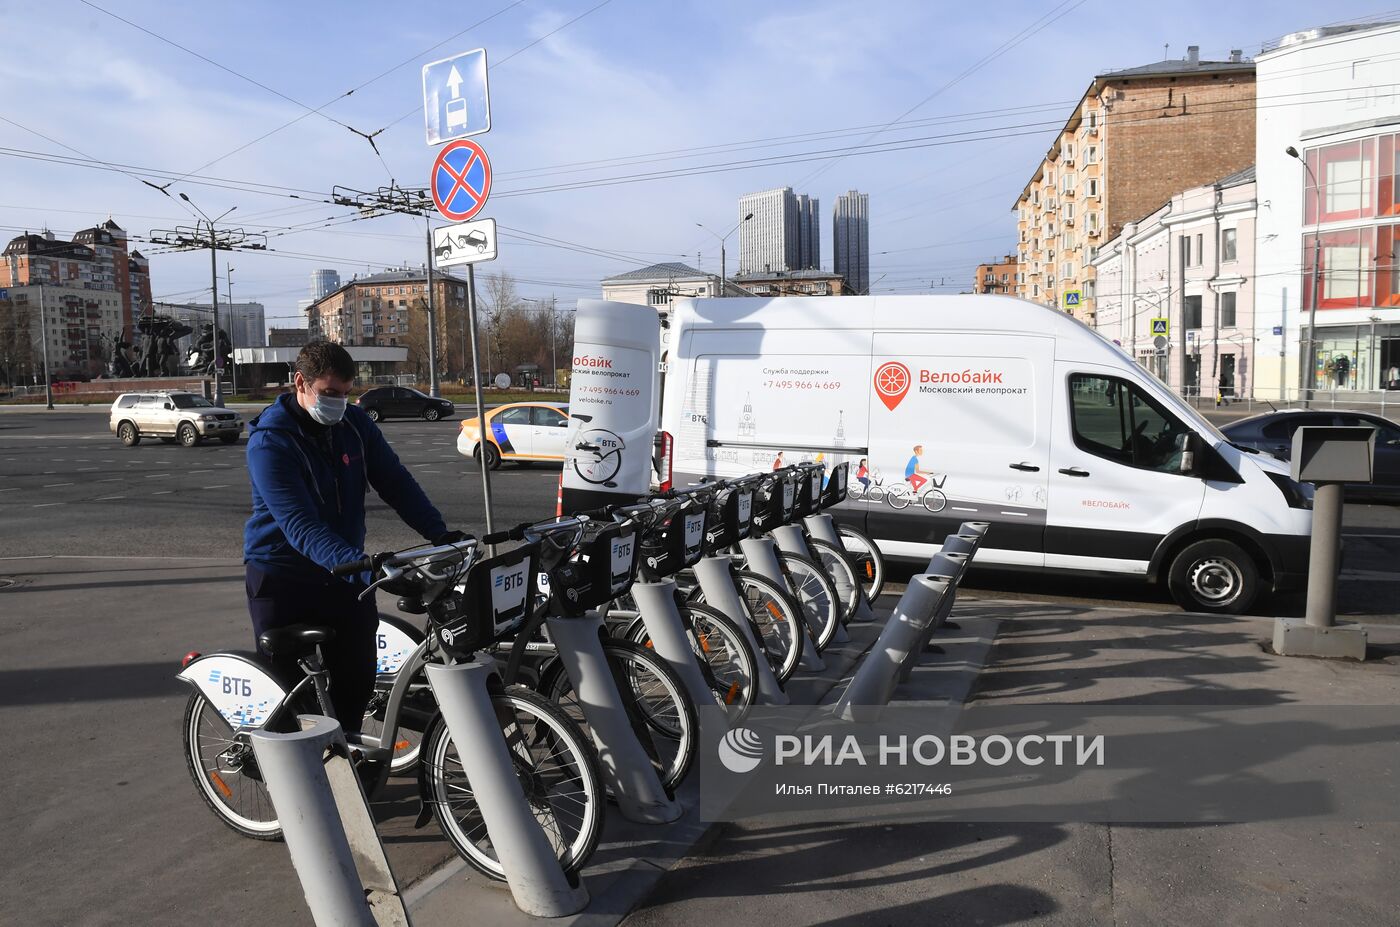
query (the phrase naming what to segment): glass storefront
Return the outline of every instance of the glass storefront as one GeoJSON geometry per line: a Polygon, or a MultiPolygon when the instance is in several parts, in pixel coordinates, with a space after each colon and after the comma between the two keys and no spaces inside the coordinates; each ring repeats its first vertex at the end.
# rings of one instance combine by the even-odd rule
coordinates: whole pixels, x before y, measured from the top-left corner
{"type": "MultiPolygon", "coordinates": [[[[1316,389],[1323,390],[1375,391],[1383,389],[1400,390],[1400,323],[1379,323],[1372,325],[1319,326],[1314,344],[1314,368],[1316,389]]],[[[1305,327],[1302,332],[1300,348],[1305,358],[1307,345],[1305,327]]]]}

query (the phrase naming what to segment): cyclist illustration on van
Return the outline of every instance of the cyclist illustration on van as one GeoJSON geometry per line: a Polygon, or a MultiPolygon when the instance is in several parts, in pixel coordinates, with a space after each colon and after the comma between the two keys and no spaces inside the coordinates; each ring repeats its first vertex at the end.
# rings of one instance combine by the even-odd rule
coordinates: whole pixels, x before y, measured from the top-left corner
{"type": "Polygon", "coordinates": [[[947,475],[940,475],[921,466],[924,447],[920,444],[913,447],[913,453],[905,465],[904,483],[889,487],[885,493],[885,500],[895,509],[902,510],[915,500],[920,501],[930,513],[940,512],[946,505],[946,497],[941,490],[947,475]]]}

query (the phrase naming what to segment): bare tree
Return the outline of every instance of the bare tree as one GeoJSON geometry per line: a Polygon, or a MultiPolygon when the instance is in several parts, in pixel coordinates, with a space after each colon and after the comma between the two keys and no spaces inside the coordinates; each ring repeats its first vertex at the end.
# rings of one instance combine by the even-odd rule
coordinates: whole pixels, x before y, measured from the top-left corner
{"type": "Polygon", "coordinates": [[[31,319],[28,305],[7,299],[0,302],[0,372],[6,384],[12,386],[18,381],[28,379],[35,368],[34,357],[35,349],[31,339],[31,319]]]}

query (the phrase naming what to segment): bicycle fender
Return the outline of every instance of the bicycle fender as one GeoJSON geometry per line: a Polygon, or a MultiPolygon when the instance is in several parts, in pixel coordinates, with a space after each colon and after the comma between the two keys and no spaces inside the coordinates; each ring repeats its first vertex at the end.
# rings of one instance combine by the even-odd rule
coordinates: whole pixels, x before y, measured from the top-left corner
{"type": "Polygon", "coordinates": [[[176,676],[199,690],[228,723],[235,728],[260,726],[266,721],[269,714],[286,697],[287,691],[266,669],[251,657],[226,653],[214,653],[192,661],[176,676]]]}
{"type": "Polygon", "coordinates": [[[376,673],[381,674],[396,674],[403,664],[423,640],[423,634],[409,623],[392,616],[381,615],[377,629],[377,654],[376,673]]]}

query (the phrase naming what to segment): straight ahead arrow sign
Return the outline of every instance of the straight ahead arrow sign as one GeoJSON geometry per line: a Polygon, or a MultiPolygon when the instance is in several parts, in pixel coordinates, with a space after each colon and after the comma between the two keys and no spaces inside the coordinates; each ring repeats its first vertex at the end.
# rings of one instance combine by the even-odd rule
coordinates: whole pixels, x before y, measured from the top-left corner
{"type": "Polygon", "coordinates": [[[461,86],[464,81],[457,69],[453,64],[448,77],[446,83],[450,89],[453,97],[455,99],[460,97],[460,90],[461,86]]]}

